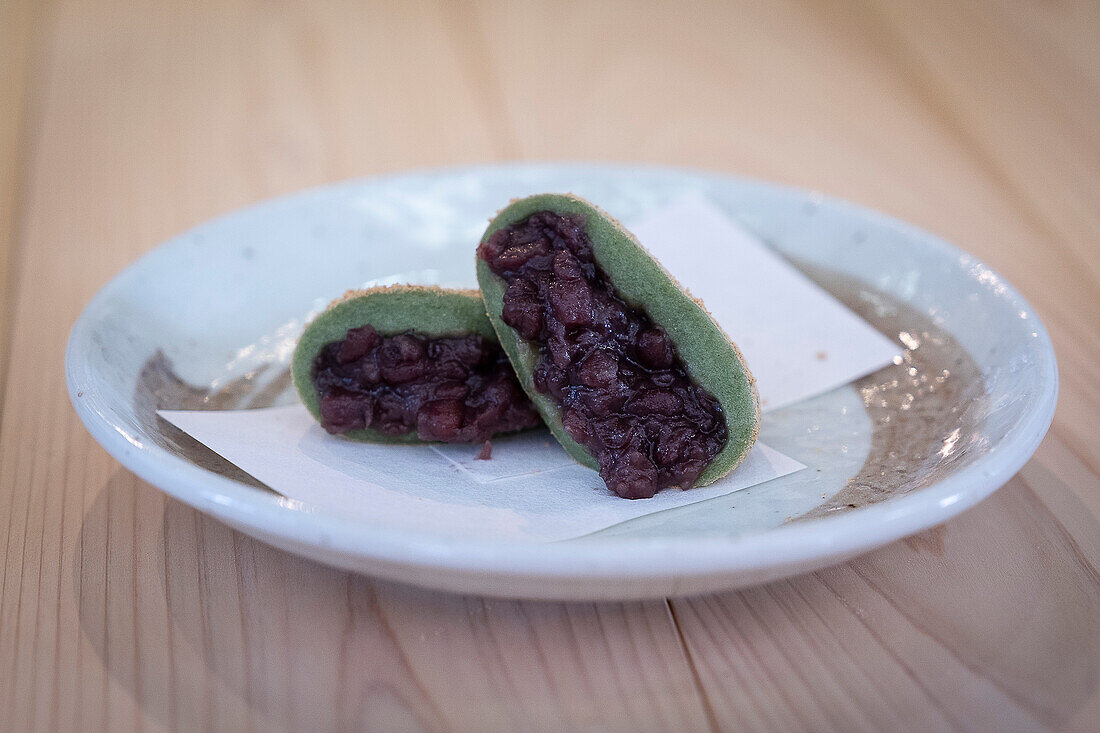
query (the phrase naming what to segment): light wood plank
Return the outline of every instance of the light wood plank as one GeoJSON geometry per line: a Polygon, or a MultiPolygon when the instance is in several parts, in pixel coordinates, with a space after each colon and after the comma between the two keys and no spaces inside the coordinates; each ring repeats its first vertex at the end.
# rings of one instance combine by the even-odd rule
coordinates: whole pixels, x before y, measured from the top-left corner
{"type": "Polygon", "coordinates": [[[59,713],[63,727],[77,727],[82,719],[111,731],[127,727],[131,716],[158,727],[281,730],[555,730],[563,719],[580,728],[707,730],[701,702],[681,646],[663,602],[600,605],[509,602],[436,593],[370,580],[294,557],[243,536],[173,501],[121,470],[112,475],[84,516],[70,576],[63,576],[64,592],[75,585],[83,674],[106,670],[105,697],[97,693],[80,709],[66,705],[59,713]]]}
{"type": "Polygon", "coordinates": [[[1100,580],[1093,564],[1100,555],[1100,521],[1086,520],[1086,551],[1021,479],[1015,479],[991,499],[944,526],[870,554],[846,565],[745,592],[672,603],[720,728],[847,730],[917,729],[922,730],[1060,730],[1094,699],[1100,670],[1100,580]]]}
{"type": "Polygon", "coordinates": [[[0,111],[0,181],[0,413],[2,413],[2,392],[10,356],[8,344],[14,299],[15,279],[12,272],[18,226],[17,215],[21,193],[21,180],[32,137],[28,120],[29,95],[27,91],[33,40],[42,6],[36,7],[28,0],[3,0],[0,4],[0,111]]]}

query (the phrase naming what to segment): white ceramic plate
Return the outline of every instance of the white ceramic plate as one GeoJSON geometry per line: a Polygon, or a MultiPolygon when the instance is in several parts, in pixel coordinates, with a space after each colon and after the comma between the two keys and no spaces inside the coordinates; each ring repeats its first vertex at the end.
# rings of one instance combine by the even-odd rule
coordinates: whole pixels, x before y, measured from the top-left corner
{"type": "Polygon", "coordinates": [[[1055,359],[1048,336],[1031,308],[1014,289],[981,262],[926,233],[876,213],[814,194],[723,176],[666,169],[581,165],[512,165],[423,172],[340,184],[261,204],[212,221],[161,245],[110,282],[90,303],[72,330],[65,361],[72,404],[92,435],[125,466],[172,496],[261,540],[329,564],[424,586],[479,594],[564,599],[619,599],[691,594],[749,585],[826,566],[943,522],[986,497],[1025,464],[1050,425],[1058,392],[1055,359]],[[351,286],[407,279],[468,286],[473,282],[472,249],[489,217],[510,198],[545,191],[575,191],[624,220],[689,192],[704,194],[890,336],[907,345],[905,361],[824,396],[766,415],[761,439],[812,468],[741,492],[641,518],[581,539],[551,544],[488,542],[476,536],[441,537],[355,522],[274,494],[155,416],[156,408],[212,409],[283,404],[294,400],[284,369],[305,316],[351,286]]]}

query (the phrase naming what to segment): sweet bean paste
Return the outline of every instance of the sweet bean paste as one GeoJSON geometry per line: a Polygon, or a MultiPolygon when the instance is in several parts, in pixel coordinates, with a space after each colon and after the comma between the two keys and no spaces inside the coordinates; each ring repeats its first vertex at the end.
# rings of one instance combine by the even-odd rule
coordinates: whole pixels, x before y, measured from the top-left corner
{"type": "Polygon", "coordinates": [[[612,491],[625,498],[648,498],[666,486],[690,487],[727,441],[727,431],[720,403],[691,379],[672,342],[644,311],[631,306],[618,296],[602,269],[595,263],[583,216],[543,211],[495,233],[479,247],[479,256],[508,285],[503,298],[502,320],[526,340],[538,346],[542,357],[532,375],[535,388],[561,402],[563,428],[597,457],[601,476],[612,491]]]}
{"type": "Polygon", "coordinates": [[[314,361],[314,384],[318,392],[322,426],[331,434],[369,427],[387,435],[403,435],[415,430],[418,437],[426,441],[461,442],[483,441],[495,434],[533,427],[542,424],[537,412],[519,386],[501,346],[476,335],[430,338],[412,331],[383,337],[371,325],[350,329],[343,340],[325,345],[314,361]]]}

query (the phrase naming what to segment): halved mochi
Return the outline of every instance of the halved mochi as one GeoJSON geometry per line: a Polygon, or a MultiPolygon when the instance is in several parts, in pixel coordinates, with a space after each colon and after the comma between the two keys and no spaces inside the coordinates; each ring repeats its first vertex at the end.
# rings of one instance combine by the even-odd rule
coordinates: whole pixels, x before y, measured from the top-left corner
{"type": "Polygon", "coordinates": [[[491,322],[525,390],[556,437],[576,460],[597,470],[611,490],[624,498],[648,498],[661,488],[708,485],[729,472],[747,455],[759,432],[760,411],[755,381],[737,348],[700,303],[692,298],[620,223],[590,203],[574,195],[544,194],[513,201],[492,220],[479,245],[476,262],[478,280],[491,322]]]}
{"type": "Polygon", "coordinates": [[[356,440],[394,443],[483,441],[494,435],[540,426],[540,417],[517,383],[515,375],[488,320],[478,291],[415,286],[390,286],[350,292],[333,303],[306,327],[298,343],[292,361],[293,381],[304,404],[327,431],[356,440]]]}

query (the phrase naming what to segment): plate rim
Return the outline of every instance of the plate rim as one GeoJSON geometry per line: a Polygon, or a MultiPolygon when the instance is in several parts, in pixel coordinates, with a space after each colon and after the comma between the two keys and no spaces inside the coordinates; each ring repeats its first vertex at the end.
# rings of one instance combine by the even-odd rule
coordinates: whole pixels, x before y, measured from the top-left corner
{"type": "MultiPolygon", "coordinates": [[[[640,172],[754,186],[781,195],[810,198],[916,237],[952,260],[993,269],[937,235],[878,211],[807,189],[717,172],[667,166],[572,162],[516,163],[446,166],[364,177],[320,185],[268,199],[218,215],[156,245],[115,275],[87,303],[69,334],[65,354],[65,376],[70,399],[79,418],[96,441],[127,469],[176,499],[252,535],[280,538],[310,557],[309,547],[325,555],[324,562],[409,582],[401,569],[464,574],[460,588],[479,590],[474,576],[488,576],[487,586],[499,587],[509,578],[573,581],[647,580],[661,585],[664,581],[715,578],[715,589],[735,586],[727,579],[740,574],[797,566],[795,573],[829,564],[833,558],[851,557],[940,524],[982,501],[1011,478],[1032,456],[1052,423],[1058,395],[1057,362],[1049,334],[1033,308],[1011,283],[996,274],[1005,290],[999,294],[1017,310],[1027,312],[1039,351],[1040,388],[1030,395],[1031,409],[988,454],[928,487],[836,515],[802,520],[733,536],[675,537],[589,536],[556,543],[444,536],[394,528],[374,527],[364,533],[364,524],[213,473],[125,432],[84,396],[92,373],[80,357],[80,349],[89,345],[93,316],[153,257],[178,244],[191,232],[219,220],[293,199],[303,199],[369,183],[382,184],[404,178],[473,175],[505,171],[567,171],[575,174],[640,172]],[[337,556],[352,556],[360,562],[341,561],[337,556]],[[611,545],[617,552],[596,552],[611,545]],[[301,521],[308,512],[313,521],[301,521]]],[[[658,588],[635,594],[612,593],[609,597],[653,597],[670,594],[658,588]]],[[[542,597],[573,597],[566,592],[538,594],[542,597]]],[[[441,587],[446,583],[419,583],[441,587]]]]}

